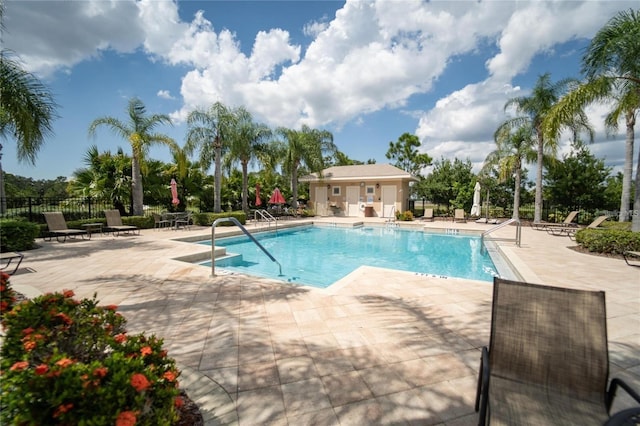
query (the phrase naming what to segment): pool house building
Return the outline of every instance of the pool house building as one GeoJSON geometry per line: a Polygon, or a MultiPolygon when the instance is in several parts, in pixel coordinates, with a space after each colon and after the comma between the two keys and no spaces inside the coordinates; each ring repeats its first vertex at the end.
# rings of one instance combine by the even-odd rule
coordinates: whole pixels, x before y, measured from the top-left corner
{"type": "Polygon", "coordinates": [[[314,209],[317,216],[370,217],[394,217],[395,213],[406,210],[408,206],[410,187],[419,180],[409,173],[389,164],[367,164],[365,165],[337,166],[324,169],[321,174],[316,173],[300,178],[300,182],[307,182],[311,185],[309,189],[310,199],[309,206],[314,209]]]}

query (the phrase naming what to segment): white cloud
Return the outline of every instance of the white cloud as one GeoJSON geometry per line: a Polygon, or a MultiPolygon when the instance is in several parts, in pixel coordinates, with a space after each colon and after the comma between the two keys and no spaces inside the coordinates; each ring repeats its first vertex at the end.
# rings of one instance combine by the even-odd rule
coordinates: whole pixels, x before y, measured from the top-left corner
{"type": "MultiPolygon", "coordinates": [[[[464,86],[444,95],[431,110],[425,111],[415,131],[434,158],[444,155],[481,161],[490,148],[494,130],[504,118],[503,107],[507,99],[527,92],[513,86],[512,78],[526,71],[535,56],[571,39],[591,36],[614,13],[635,4],[631,2],[588,1],[510,1],[459,2],[375,1],[347,0],[334,16],[306,23],[300,30],[313,39],[306,48],[295,43],[286,29],[275,28],[257,32],[252,45],[242,49],[236,35],[227,29],[217,30],[204,11],[196,12],[190,22],[182,21],[178,13],[179,2],[165,1],[86,0],[81,2],[6,2],[4,39],[6,46],[18,51],[30,70],[43,73],[68,68],[109,48],[122,53],[144,51],[150,58],[186,68],[180,90],[183,106],[171,115],[180,121],[193,108],[219,101],[231,106],[244,105],[260,120],[274,126],[297,127],[304,123],[314,127],[338,126],[378,110],[403,108],[418,95],[431,92],[446,72],[449,64],[465,54],[487,54],[481,48],[494,45],[498,52],[485,60],[489,79],[464,86]]],[[[171,98],[171,93],[160,90],[158,97],[171,98]]]]}
{"type": "Polygon", "coordinates": [[[603,25],[604,17],[611,16],[622,7],[618,2],[573,1],[569,2],[521,2],[517,4],[521,7],[512,14],[502,30],[498,42],[500,52],[495,56],[487,61],[487,67],[494,77],[507,81],[527,69],[534,55],[550,50],[555,45],[572,39],[590,37],[603,25]]]}
{"type": "Polygon", "coordinates": [[[326,22],[313,21],[304,25],[303,29],[303,33],[307,36],[315,38],[319,34],[324,31],[328,27],[328,23],[326,22]]]}
{"type": "Polygon", "coordinates": [[[59,69],[68,69],[88,58],[99,56],[101,51],[111,48],[120,52],[132,52],[143,42],[144,32],[138,17],[138,9],[134,1],[107,0],[88,0],[80,2],[46,1],[18,1],[6,2],[4,22],[6,29],[3,33],[4,47],[19,53],[26,69],[34,73],[47,76],[59,69]]]}
{"type": "Polygon", "coordinates": [[[161,98],[171,100],[175,99],[175,97],[171,95],[170,91],[168,90],[160,90],[157,92],[157,96],[161,98]]]}

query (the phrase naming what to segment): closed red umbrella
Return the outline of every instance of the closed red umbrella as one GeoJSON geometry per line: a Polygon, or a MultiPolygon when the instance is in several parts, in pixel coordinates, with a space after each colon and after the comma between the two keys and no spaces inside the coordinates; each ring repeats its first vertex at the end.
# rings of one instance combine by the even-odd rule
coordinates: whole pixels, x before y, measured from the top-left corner
{"type": "Polygon", "coordinates": [[[262,202],[260,198],[260,186],[258,182],[255,187],[256,197],[255,204],[256,206],[260,206],[262,203],[262,202]]]}
{"type": "Polygon", "coordinates": [[[180,201],[178,197],[177,184],[177,182],[172,178],[170,183],[172,199],[172,204],[177,205],[181,202],[180,201]]]}
{"type": "Polygon", "coordinates": [[[279,189],[280,188],[275,188],[275,189],[269,201],[270,204],[284,204],[285,200],[279,189]]]}

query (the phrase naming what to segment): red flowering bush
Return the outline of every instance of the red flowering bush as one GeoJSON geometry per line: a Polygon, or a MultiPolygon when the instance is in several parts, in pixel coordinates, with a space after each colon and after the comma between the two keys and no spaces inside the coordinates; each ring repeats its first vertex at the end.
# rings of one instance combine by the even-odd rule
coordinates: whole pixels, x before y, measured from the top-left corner
{"type": "Polygon", "coordinates": [[[95,298],[76,301],[72,290],[61,293],[49,294],[15,305],[13,310],[5,314],[2,323],[6,332],[1,351],[0,370],[0,424],[81,424],[126,426],[131,425],[172,425],[177,419],[177,408],[181,403],[177,380],[179,373],[173,361],[162,347],[162,340],[154,336],[128,335],[125,329],[126,320],[116,312],[116,306],[101,307],[95,298]]]}
{"type": "Polygon", "coordinates": [[[16,295],[15,291],[11,287],[9,281],[9,275],[3,272],[0,272],[0,317],[4,317],[5,313],[11,311],[16,301],[16,295]]]}

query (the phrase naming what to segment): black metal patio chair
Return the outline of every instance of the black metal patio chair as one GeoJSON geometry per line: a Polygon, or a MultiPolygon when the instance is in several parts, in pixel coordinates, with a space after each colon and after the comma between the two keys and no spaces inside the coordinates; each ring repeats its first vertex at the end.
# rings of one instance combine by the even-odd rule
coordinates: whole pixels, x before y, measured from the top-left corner
{"type": "Polygon", "coordinates": [[[625,389],[640,404],[640,396],[620,379],[613,379],[609,385],[609,367],[605,302],[605,293],[601,291],[589,291],[537,285],[495,278],[494,282],[490,341],[489,348],[483,347],[475,408],[479,413],[479,424],[518,425],[601,425],[609,420],[609,412],[618,387],[625,389]]]}

